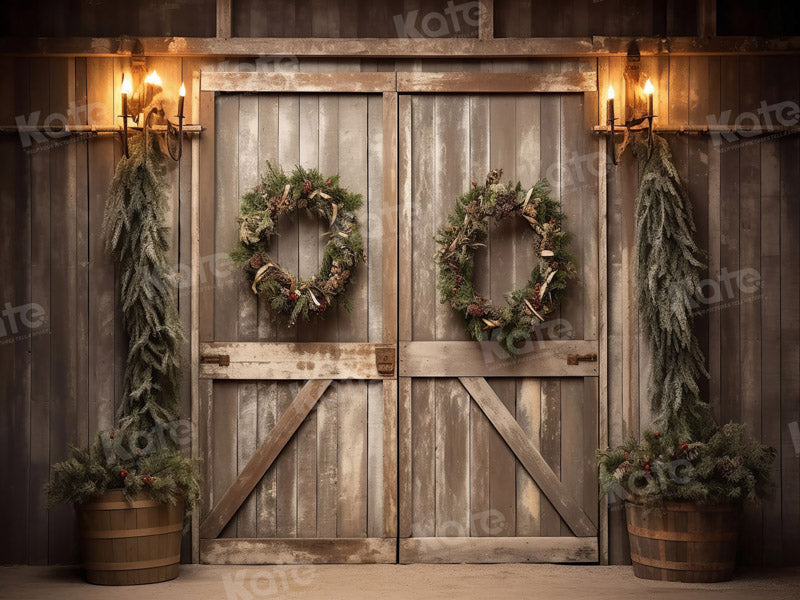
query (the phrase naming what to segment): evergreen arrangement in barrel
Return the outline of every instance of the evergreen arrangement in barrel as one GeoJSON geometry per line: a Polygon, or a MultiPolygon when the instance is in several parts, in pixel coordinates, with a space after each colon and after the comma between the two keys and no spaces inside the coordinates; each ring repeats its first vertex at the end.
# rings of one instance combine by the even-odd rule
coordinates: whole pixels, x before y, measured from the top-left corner
{"type": "Polygon", "coordinates": [[[73,503],[77,509],[86,578],[91,583],[123,585],[163,581],[177,577],[185,507],[193,508],[200,494],[196,463],[182,454],[180,441],[188,441],[191,429],[186,422],[180,421],[177,408],[180,349],[183,337],[172,288],[174,283],[166,257],[168,242],[164,218],[166,201],[164,160],[155,137],[144,134],[130,140],[130,157],[120,159],[107,198],[105,221],[106,246],[118,263],[121,307],[128,348],[123,391],[117,417],[117,426],[111,431],[100,431],[88,448],[73,446],[67,459],[54,465],[45,491],[50,504],[73,503]],[[132,523],[129,511],[137,513],[132,523]],[[159,523],[158,528],[141,525],[159,523]]]}
{"type": "Polygon", "coordinates": [[[640,183],[636,201],[636,277],[639,318],[652,359],[647,392],[656,420],[638,439],[631,438],[616,447],[598,451],[601,496],[607,496],[610,503],[625,502],[634,574],[643,578],[698,582],[722,581],[731,577],[735,566],[738,521],[742,505],[766,497],[772,488],[770,469],[776,454],[774,449],[753,441],[745,425],[733,423],[718,426],[708,403],[701,398],[699,379],[708,375],[704,358],[693,327],[693,310],[699,303],[700,270],[704,259],[694,240],[695,228],[690,201],[665,139],[654,134],[649,143],[635,146],[639,162],[640,183]],[[672,558],[666,560],[661,550],[665,543],[672,558]]]}

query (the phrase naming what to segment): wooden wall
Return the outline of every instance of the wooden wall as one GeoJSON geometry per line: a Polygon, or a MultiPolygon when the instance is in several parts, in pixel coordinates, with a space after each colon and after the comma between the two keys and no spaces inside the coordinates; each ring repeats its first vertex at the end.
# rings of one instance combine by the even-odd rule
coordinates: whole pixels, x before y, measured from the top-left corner
{"type": "MultiPolygon", "coordinates": [[[[72,509],[44,510],[41,491],[50,463],[63,457],[68,443],[85,444],[97,430],[110,426],[122,381],[125,348],[117,302],[115,267],[104,251],[101,228],[104,198],[121,147],[113,138],[51,141],[62,145],[24,147],[15,134],[0,137],[0,155],[5,175],[0,184],[0,306],[41,305],[46,319],[39,327],[0,339],[0,399],[1,481],[10,482],[0,508],[9,518],[0,563],[73,562],[76,556],[72,509]]],[[[713,303],[697,322],[712,376],[704,390],[722,420],[742,419],[753,427],[756,436],[780,450],[774,473],[778,489],[771,499],[748,513],[741,560],[755,564],[797,564],[800,546],[800,439],[793,443],[791,426],[800,420],[800,140],[796,135],[720,143],[707,137],[670,137],[676,160],[690,187],[701,245],[709,251],[709,279],[752,267],[763,283],[756,293],[722,283],[724,301],[713,303]]],[[[800,97],[800,60],[796,57],[642,58],[642,67],[655,82],[658,124],[704,123],[730,110],[729,121],[764,102],[794,101],[800,97]]],[[[609,420],[612,444],[637,433],[648,423],[649,411],[644,401],[648,359],[639,335],[633,289],[633,211],[637,172],[632,156],[627,153],[620,166],[609,170],[609,420]]],[[[106,123],[119,112],[117,87],[127,59],[93,58],[1,58],[0,125],[40,111],[39,124],[51,113],[98,102],[98,110],[88,116],[77,110],[75,123],[106,123]]],[[[190,150],[187,146],[182,164],[170,166],[171,261],[189,282],[190,150]]],[[[441,70],[445,69],[526,70],[542,67],[527,61],[393,61],[301,60],[297,68],[312,70],[441,70]]],[[[223,61],[167,58],[148,61],[172,88],[200,67],[213,68],[223,61]]],[[[622,91],[622,59],[595,59],[601,91],[611,78],[622,91]]],[[[625,562],[626,542],[619,511],[612,508],[611,560],[625,562]]],[[[181,318],[189,323],[189,288],[179,287],[181,318]]],[[[597,107],[598,123],[606,119],[603,93],[587,96],[597,107]]],[[[189,415],[187,367],[181,409],[189,415]]],[[[592,165],[577,158],[577,170],[592,165]]]]}

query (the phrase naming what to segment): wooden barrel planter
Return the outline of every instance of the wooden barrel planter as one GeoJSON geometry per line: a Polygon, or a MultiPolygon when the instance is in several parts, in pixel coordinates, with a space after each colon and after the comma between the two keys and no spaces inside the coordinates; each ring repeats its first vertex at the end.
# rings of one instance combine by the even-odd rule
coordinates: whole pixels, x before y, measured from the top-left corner
{"type": "Polygon", "coordinates": [[[111,585],[128,585],[152,583],[170,580],[178,576],[184,512],[184,503],[181,498],[174,506],[156,502],[143,493],[131,502],[126,501],[121,490],[112,490],[97,498],[77,507],[80,532],[82,557],[87,581],[94,584],[111,585]]]}
{"type": "Polygon", "coordinates": [[[626,503],[627,523],[634,574],[644,579],[686,582],[716,582],[729,580],[733,574],[735,566],[740,510],[731,506],[706,506],[689,503],[666,503],[663,508],[646,508],[636,503],[626,503]]]}

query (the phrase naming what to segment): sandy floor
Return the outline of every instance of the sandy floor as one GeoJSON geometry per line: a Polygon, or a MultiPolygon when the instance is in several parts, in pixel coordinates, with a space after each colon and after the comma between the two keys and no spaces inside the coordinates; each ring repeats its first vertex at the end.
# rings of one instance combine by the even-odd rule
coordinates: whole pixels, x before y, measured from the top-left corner
{"type": "Polygon", "coordinates": [[[645,581],[634,578],[629,567],[560,566],[546,565],[393,565],[264,566],[258,567],[183,565],[179,579],[161,584],[110,589],[83,583],[78,569],[67,567],[0,567],[0,598],[19,600],[30,599],[87,600],[112,598],[119,600],[199,599],[205,600],[312,599],[381,600],[396,599],[442,599],[451,600],[509,598],[620,600],[634,599],[657,600],[691,600],[695,598],[758,600],[800,600],[800,568],[742,573],[733,581],[720,584],[675,584],[645,581]]]}

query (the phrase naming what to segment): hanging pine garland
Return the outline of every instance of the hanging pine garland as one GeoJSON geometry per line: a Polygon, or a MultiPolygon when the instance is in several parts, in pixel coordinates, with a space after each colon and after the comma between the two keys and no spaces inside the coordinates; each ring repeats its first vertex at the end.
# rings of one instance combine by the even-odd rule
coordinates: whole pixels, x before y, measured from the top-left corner
{"type": "Polygon", "coordinates": [[[698,379],[707,375],[703,355],[692,327],[692,311],[699,289],[699,271],[703,266],[701,254],[693,238],[695,226],[688,196],[675,166],[666,140],[654,135],[652,148],[637,146],[641,173],[636,210],[637,278],[639,312],[652,357],[648,393],[652,408],[658,412],[662,428],[693,439],[704,439],[713,429],[708,405],[701,400],[698,379]]]}
{"type": "Polygon", "coordinates": [[[164,184],[165,164],[155,136],[138,135],[130,141],[130,158],[120,160],[109,191],[104,223],[108,249],[113,253],[120,266],[120,299],[129,346],[126,364],[123,402],[119,409],[120,429],[132,427],[142,431],[164,426],[177,418],[178,376],[180,364],[180,346],[183,334],[172,290],[173,283],[166,257],[168,248],[167,229],[164,225],[164,208],[167,202],[164,184]]]}
{"type": "Polygon", "coordinates": [[[436,255],[439,266],[439,287],[441,299],[464,316],[467,331],[472,338],[478,341],[484,340],[488,332],[496,331],[498,340],[512,353],[514,345],[528,339],[535,330],[556,308],[564,297],[568,281],[577,275],[574,259],[567,250],[570,235],[562,229],[563,214],[559,203],[548,196],[549,185],[545,179],[526,191],[520,184],[501,183],[502,169],[490,171],[483,185],[473,184],[472,189],[458,199],[454,213],[449,216],[448,225],[440,229],[436,238],[439,248],[436,255]],[[498,222],[510,217],[523,217],[535,233],[534,247],[541,260],[533,269],[530,278],[524,287],[507,294],[507,305],[502,307],[479,295],[474,286],[474,251],[485,244],[489,218],[498,222]]]}
{"type": "Polygon", "coordinates": [[[287,315],[290,327],[300,318],[306,320],[323,313],[338,300],[350,311],[350,304],[343,294],[357,264],[365,259],[362,236],[354,213],[362,204],[361,196],[339,186],[337,176],[325,178],[316,170],[296,167],[288,177],[282,170],[268,165],[268,171],[257,186],[242,196],[239,224],[239,247],[230,256],[248,274],[253,292],[264,296],[274,311],[287,315]],[[269,244],[280,216],[293,214],[302,208],[324,219],[330,228],[319,273],[306,280],[300,280],[269,257],[269,244]]]}

